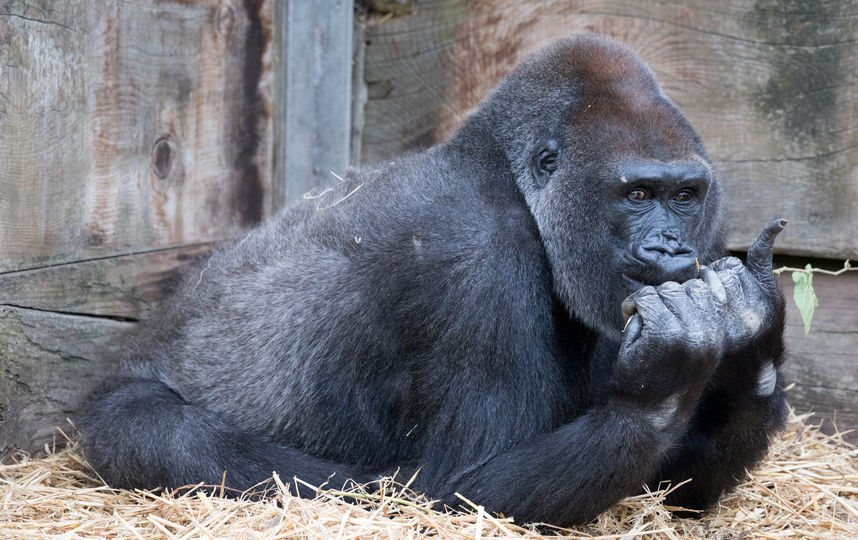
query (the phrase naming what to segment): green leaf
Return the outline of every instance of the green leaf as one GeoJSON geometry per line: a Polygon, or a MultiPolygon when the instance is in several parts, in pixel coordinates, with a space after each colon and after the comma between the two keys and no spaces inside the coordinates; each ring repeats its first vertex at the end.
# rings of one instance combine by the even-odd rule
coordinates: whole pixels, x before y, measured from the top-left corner
{"type": "Polygon", "coordinates": [[[812,286],[812,274],[810,271],[812,267],[809,263],[806,267],[807,272],[792,272],[792,278],[795,284],[794,291],[794,301],[802,317],[804,323],[805,335],[809,333],[814,311],[818,305],[818,301],[812,286]]]}

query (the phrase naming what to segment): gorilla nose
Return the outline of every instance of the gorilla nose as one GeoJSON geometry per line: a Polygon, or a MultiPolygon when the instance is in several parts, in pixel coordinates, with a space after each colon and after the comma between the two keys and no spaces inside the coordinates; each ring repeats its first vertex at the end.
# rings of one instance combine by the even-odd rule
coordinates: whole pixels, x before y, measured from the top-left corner
{"type": "Polygon", "coordinates": [[[666,229],[661,232],[662,237],[668,240],[671,240],[677,242],[679,241],[679,231],[674,229],[666,229]]]}

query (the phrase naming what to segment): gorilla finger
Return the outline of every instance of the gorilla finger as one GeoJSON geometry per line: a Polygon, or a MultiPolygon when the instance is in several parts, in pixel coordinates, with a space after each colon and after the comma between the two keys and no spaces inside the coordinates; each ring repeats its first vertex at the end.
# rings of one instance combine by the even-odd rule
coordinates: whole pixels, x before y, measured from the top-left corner
{"type": "Polygon", "coordinates": [[[767,361],[761,370],[758,380],[756,392],[758,396],[765,397],[772,395],[776,388],[777,384],[778,374],[776,369],[771,361],[767,361]]]}
{"type": "Polygon", "coordinates": [[[649,294],[637,297],[636,304],[637,313],[640,317],[645,327],[660,332],[666,329],[674,330],[678,328],[679,324],[679,320],[665,305],[661,297],[653,290],[653,294],[649,294]]]}
{"type": "Polygon", "coordinates": [[[627,326],[629,321],[633,315],[637,312],[636,304],[634,296],[630,296],[623,300],[621,307],[621,311],[623,319],[624,325],[627,326]]]}
{"type": "Polygon", "coordinates": [[[741,260],[736,257],[728,256],[729,257],[724,257],[713,262],[708,266],[717,272],[729,270],[734,270],[743,267],[741,260]]]}
{"type": "Polygon", "coordinates": [[[694,317],[697,311],[696,306],[686,293],[685,289],[677,283],[671,282],[667,282],[658,288],[658,294],[663,303],[672,314],[680,320],[689,320],[689,317],[694,317]]]}
{"type": "Polygon", "coordinates": [[[774,287],[775,283],[774,277],[772,272],[773,268],[772,263],[774,242],[776,238],[788,223],[788,220],[780,218],[774,220],[768,224],[757,239],[748,250],[746,266],[751,273],[759,282],[774,287]]]}
{"type": "Polygon", "coordinates": [[[624,343],[629,344],[636,340],[641,334],[643,327],[643,323],[641,318],[639,315],[635,314],[628,319],[624,329],[624,343]]]}
{"type": "Polygon", "coordinates": [[[700,279],[693,279],[683,283],[683,288],[685,293],[697,307],[701,311],[707,312],[711,311],[711,295],[710,290],[706,283],[700,279]]]}
{"type": "Polygon", "coordinates": [[[727,299],[727,294],[723,284],[717,273],[712,269],[708,267],[703,267],[701,271],[701,276],[703,280],[707,285],[715,301],[722,304],[726,303],[727,299]]]}
{"type": "Polygon", "coordinates": [[[738,299],[744,298],[745,294],[745,287],[743,283],[743,277],[747,279],[751,277],[744,266],[740,265],[738,269],[732,268],[728,270],[720,271],[715,272],[725,290],[728,303],[734,302],[738,299]]]}

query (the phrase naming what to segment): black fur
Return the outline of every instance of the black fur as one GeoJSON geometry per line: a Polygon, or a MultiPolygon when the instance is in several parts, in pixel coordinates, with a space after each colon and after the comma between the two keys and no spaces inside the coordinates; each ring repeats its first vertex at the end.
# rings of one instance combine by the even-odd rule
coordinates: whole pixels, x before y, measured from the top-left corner
{"type": "Polygon", "coordinates": [[[421,153],[353,172],[326,192],[286,209],[196,269],[170,304],[144,328],[122,360],[120,372],[95,394],[79,420],[86,456],[111,486],[150,488],[207,482],[245,489],[277,472],[284,478],[339,485],[348,477],[363,482],[398,469],[419,470],[416,487],[452,506],[458,503],[455,492],[519,520],[566,524],[586,521],[622,498],[665,479],[694,481],[676,492],[671,502],[701,508],[710,504],[764,453],[769,435],[782,423],[784,406],[780,387],[759,392],[756,382],[766,365],[782,363],[783,306],[778,292],[732,259],[716,262],[706,279],[667,284],[696,277],[687,264],[692,254],[708,265],[724,254],[719,183],[697,136],[639,59],[612,40],[586,34],[561,41],[530,58],[505,79],[450,140],[421,153]],[[673,193],[692,184],[694,200],[686,205],[673,193]],[[619,305],[629,293],[626,333],[619,305]],[[745,332],[748,314],[764,321],[745,332]],[[625,184],[647,191],[640,202],[625,184]]]}

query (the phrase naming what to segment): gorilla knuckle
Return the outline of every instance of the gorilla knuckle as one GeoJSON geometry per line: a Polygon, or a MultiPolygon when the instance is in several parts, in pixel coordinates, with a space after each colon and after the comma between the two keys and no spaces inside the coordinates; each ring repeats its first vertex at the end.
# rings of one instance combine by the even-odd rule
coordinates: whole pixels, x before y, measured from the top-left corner
{"type": "Polygon", "coordinates": [[[708,306],[711,300],[711,294],[707,284],[700,279],[685,283],[683,287],[685,294],[699,306],[708,306]]]}
{"type": "Polygon", "coordinates": [[[743,267],[741,260],[734,256],[728,256],[717,260],[712,263],[711,267],[717,271],[722,271],[735,269],[739,267],[743,267]]]}
{"type": "Polygon", "coordinates": [[[636,299],[651,299],[658,296],[658,290],[655,286],[647,285],[637,291],[634,295],[636,299]]]}
{"type": "Polygon", "coordinates": [[[663,284],[657,289],[659,295],[677,298],[685,295],[684,289],[678,282],[668,281],[663,284]]]}

